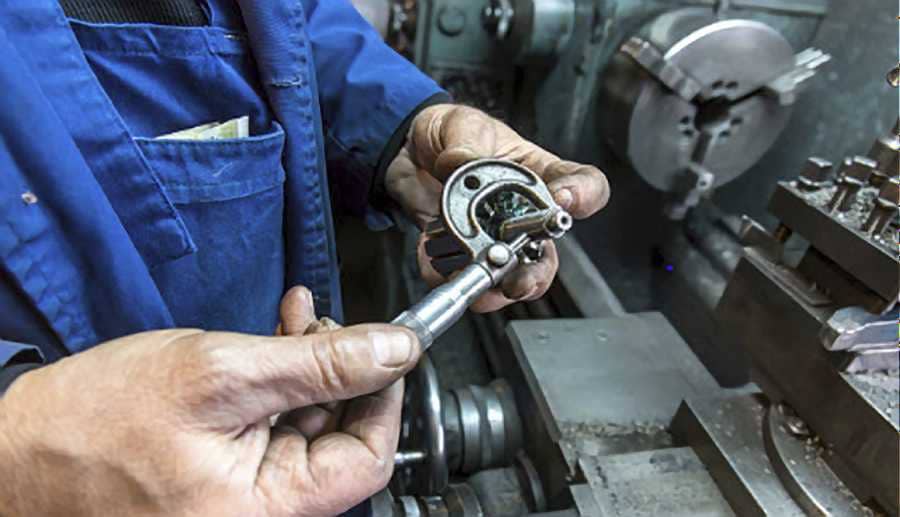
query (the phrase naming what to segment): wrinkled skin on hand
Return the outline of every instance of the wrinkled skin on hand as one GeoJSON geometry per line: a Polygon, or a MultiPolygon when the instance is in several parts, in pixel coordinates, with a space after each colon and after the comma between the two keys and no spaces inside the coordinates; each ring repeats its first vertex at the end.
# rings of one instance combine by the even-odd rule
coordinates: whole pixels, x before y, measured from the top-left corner
{"type": "MultiPolygon", "coordinates": [[[[423,110],[414,120],[406,145],[388,168],[386,183],[388,192],[420,227],[438,216],[443,181],[458,168],[471,161],[486,158],[506,159],[527,167],[544,179],[558,204],[578,219],[587,218],[603,208],[609,200],[609,184],[602,172],[595,167],[563,160],[521,137],[506,125],[474,108],[452,105],[436,105],[423,110]]],[[[543,259],[538,262],[521,266],[503,282],[500,288],[490,291],[471,308],[477,312],[495,311],[517,301],[538,299],[548,290],[558,268],[558,258],[554,245],[547,242],[543,259]]],[[[433,287],[445,281],[431,266],[424,248],[424,240],[419,242],[418,257],[424,279],[433,287]]]]}
{"type": "Polygon", "coordinates": [[[388,325],[367,325],[340,329],[315,321],[309,292],[301,288],[290,291],[282,305],[284,337],[264,337],[193,330],[170,330],[144,333],[115,340],[19,377],[0,401],[0,507],[4,516],[61,516],[116,515],[143,516],[328,516],[342,513],[383,488],[390,479],[399,432],[403,375],[414,366],[420,353],[414,334],[388,325]],[[345,400],[338,418],[322,418],[322,413],[337,400],[345,400]],[[282,413],[278,426],[270,427],[270,417],[282,413]]]}

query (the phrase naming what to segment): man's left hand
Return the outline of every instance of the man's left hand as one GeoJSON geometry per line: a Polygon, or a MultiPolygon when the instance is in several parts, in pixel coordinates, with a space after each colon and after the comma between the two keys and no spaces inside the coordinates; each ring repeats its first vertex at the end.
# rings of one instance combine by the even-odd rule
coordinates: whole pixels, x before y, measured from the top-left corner
{"type": "MultiPolygon", "coordinates": [[[[505,124],[476,109],[464,106],[441,104],[424,109],[414,120],[405,146],[388,168],[386,179],[387,191],[420,227],[439,216],[442,182],[458,168],[471,161],[487,158],[507,159],[528,168],[544,179],[558,204],[578,219],[587,218],[603,208],[609,199],[609,184],[603,173],[595,167],[564,160],[526,140],[505,124]]],[[[529,264],[524,264],[506,278],[500,287],[484,295],[471,309],[477,312],[492,312],[518,301],[534,300],[543,296],[550,286],[558,268],[558,259],[554,245],[547,242],[542,260],[529,264]]],[[[419,241],[418,258],[423,278],[434,287],[446,280],[432,268],[424,251],[424,237],[419,241]]]]}

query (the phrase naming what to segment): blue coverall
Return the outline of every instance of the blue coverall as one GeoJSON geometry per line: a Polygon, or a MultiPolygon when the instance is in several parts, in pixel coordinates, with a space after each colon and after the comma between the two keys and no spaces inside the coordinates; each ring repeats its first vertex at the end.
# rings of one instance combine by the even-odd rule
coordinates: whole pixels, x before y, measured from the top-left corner
{"type": "Polygon", "coordinates": [[[442,92],[438,86],[390,49],[346,0],[208,0],[210,27],[183,27],[142,24],[93,24],[67,19],[56,0],[13,0],[0,5],[0,226],[0,363],[36,359],[38,349],[48,362],[113,338],[150,329],[188,327],[270,334],[277,324],[279,298],[287,288],[301,283],[313,291],[319,314],[341,319],[341,304],[331,210],[364,213],[375,174],[390,139],[416,109],[442,92]],[[156,140],[157,136],[205,123],[251,116],[251,138],[218,141],[156,140]]]}
{"type": "Polygon", "coordinates": [[[151,329],[187,327],[269,334],[276,328],[280,298],[287,288],[302,284],[312,289],[319,314],[341,319],[341,300],[331,211],[365,212],[374,178],[399,130],[420,107],[443,95],[439,87],[390,49],[346,0],[205,0],[210,26],[184,27],[143,24],[96,24],[67,19],[57,0],[12,0],[0,3],[0,217],[0,363],[7,378],[32,365],[55,360],[114,338],[151,329]],[[156,140],[158,135],[246,115],[251,117],[250,138],[215,141],[156,140]]]}

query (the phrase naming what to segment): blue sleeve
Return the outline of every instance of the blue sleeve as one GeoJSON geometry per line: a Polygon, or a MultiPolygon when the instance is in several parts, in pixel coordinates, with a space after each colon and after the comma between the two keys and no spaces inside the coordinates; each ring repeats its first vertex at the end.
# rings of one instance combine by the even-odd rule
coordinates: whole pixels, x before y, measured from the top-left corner
{"type": "Polygon", "coordinates": [[[317,79],[325,136],[325,145],[333,192],[337,195],[338,208],[358,214],[365,209],[380,168],[384,169],[399,150],[395,134],[408,128],[410,116],[424,105],[449,100],[445,92],[411,63],[390,48],[347,0],[302,0],[307,19],[307,32],[310,40],[317,79]]]}
{"type": "Polygon", "coordinates": [[[23,363],[43,363],[44,359],[40,349],[34,346],[22,344],[4,340],[0,340],[0,367],[5,367],[9,365],[23,363]]]}
{"type": "Polygon", "coordinates": [[[2,395],[11,384],[21,375],[36,368],[40,367],[44,360],[43,356],[40,350],[36,347],[8,341],[0,340],[0,395],[2,395]]]}

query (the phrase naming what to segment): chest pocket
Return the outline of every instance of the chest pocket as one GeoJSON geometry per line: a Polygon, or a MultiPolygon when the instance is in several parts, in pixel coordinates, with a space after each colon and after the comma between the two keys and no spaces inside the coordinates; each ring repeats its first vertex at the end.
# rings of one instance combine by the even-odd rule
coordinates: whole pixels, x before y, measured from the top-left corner
{"type": "Polygon", "coordinates": [[[88,61],[186,225],[198,251],[187,256],[154,266],[151,272],[177,326],[271,334],[275,326],[284,279],[283,195],[284,170],[281,163],[286,135],[269,110],[256,77],[256,68],[242,35],[215,27],[179,27],[142,24],[108,25],[72,21],[72,26],[88,61]],[[190,141],[154,138],[161,135],[215,121],[222,121],[249,115],[252,136],[247,138],[211,141],[190,141]]]}

